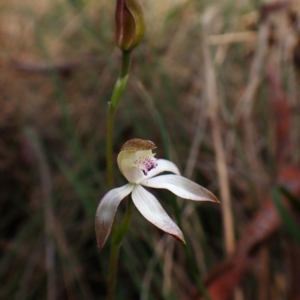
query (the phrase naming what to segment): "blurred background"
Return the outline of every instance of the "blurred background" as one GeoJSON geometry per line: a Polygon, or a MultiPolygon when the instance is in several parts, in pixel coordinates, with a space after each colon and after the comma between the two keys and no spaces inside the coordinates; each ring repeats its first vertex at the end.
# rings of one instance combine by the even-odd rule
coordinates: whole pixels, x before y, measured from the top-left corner
{"type": "MultiPolygon", "coordinates": [[[[206,187],[219,197],[222,204],[197,204],[183,201],[162,190],[153,191],[163,206],[181,228],[187,241],[187,248],[158,230],[135,211],[130,229],[123,242],[120,254],[116,299],[177,299],[200,300],[202,281],[213,300],[238,299],[300,299],[300,232],[299,228],[300,170],[300,4],[299,0],[273,1],[244,0],[203,1],[181,0],[149,1],[141,0],[147,27],[143,42],[134,50],[129,82],[116,113],[114,143],[116,186],[126,183],[117,168],[116,157],[123,143],[129,139],[137,137],[153,141],[158,146],[156,157],[171,159],[178,165],[183,175],[206,187]]],[[[93,0],[1,0],[0,5],[0,292],[0,299],[73,299],[105,299],[109,249],[109,242],[99,254],[97,249],[94,230],[94,216],[99,200],[108,191],[106,183],[105,142],[108,101],[119,72],[121,54],[114,44],[114,15],[115,1],[93,0]]],[[[122,204],[116,218],[121,221],[126,206],[122,204]]]]}

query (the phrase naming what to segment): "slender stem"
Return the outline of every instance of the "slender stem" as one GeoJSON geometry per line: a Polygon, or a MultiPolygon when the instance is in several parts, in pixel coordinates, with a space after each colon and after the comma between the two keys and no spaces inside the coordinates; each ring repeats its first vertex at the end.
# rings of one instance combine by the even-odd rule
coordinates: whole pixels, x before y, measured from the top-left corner
{"type": "Polygon", "coordinates": [[[125,89],[127,82],[131,58],[131,52],[129,51],[123,51],[122,56],[122,66],[121,70],[120,75],[115,85],[111,100],[110,105],[116,108],[117,105],[125,89]]]}
{"type": "Polygon", "coordinates": [[[119,245],[122,241],[123,238],[127,232],[131,221],[133,204],[132,200],[129,198],[128,200],[126,212],[121,224],[120,225],[118,229],[116,231],[114,237],[114,243],[117,245],[119,245]]]}
{"type": "MultiPolygon", "coordinates": [[[[107,171],[107,180],[109,189],[113,189],[114,185],[113,162],[113,139],[114,117],[116,108],[119,101],[125,89],[127,83],[130,64],[130,57],[131,52],[127,52],[123,51],[122,56],[122,66],[119,78],[117,79],[109,105],[109,112],[108,116],[106,149],[107,171]]],[[[108,300],[114,300],[114,291],[116,280],[116,274],[118,258],[120,246],[121,241],[126,232],[129,225],[130,218],[131,214],[127,213],[124,220],[117,230],[115,222],[112,228],[112,239],[109,266],[108,290],[107,295],[108,300]]],[[[127,211],[130,211],[129,207],[127,211]]]]}
{"type": "Polygon", "coordinates": [[[121,70],[120,75],[115,84],[111,100],[109,103],[109,110],[107,130],[106,149],[107,171],[107,175],[108,187],[109,189],[113,188],[114,184],[113,167],[113,136],[114,118],[115,110],[120,99],[125,89],[127,83],[130,64],[131,52],[122,52],[122,66],[121,70]]]}
{"type": "Polygon", "coordinates": [[[118,258],[119,253],[120,245],[115,244],[112,239],[111,251],[110,252],[109,271],[108,285],[107,296],[107,300],[113,300],[114,298],[114,294],[116,279],[116,274],[118,258]]]}
{"type": "Polygon", "coordinates": [[[129,228],[130,223],[132,214],[132,200],[128,198],[128,203],[126,213],[124,218],[119,228],[116,228],[115,224],[114,224],[112,236],[111,251],[110,255],[109,270],[109,277],[108,286],[107,299],[109,300],[113,300],[114,298],[114,291],[116,282],[116,278],[117,264],[119,253],[121,242],[123,238],[127,232],[129,228]]]}
{"type": "Polygon", "coordinates": [[[124,51],[122,55],[122,66],[120,78],[121,76],[122,78],[128,75],[129,71],[130,64],[131,58],[131,52],[129,51],[124,51]]]}
{"type": "Polygon", "coordinates": [[[113,134],[114,118],[115,108],[109,102],[109,111],[107,128],[106,149],[107,169],[107,178],[108,188],[111,189],[114,187],[114,183],[113,166],[113,134]]]}

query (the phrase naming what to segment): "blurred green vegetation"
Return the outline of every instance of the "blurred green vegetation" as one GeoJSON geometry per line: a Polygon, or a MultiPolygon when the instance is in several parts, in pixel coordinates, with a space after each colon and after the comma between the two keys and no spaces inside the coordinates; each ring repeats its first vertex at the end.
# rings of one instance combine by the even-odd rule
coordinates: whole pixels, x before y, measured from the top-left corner
{"type": "MultiPolygon", "coordinates": [[[[105,140],[108,102],[120,68],[120,53],[114,44],[114,1],[94,0],[51,0],[38,1],[2,0],[0,4],[0,270],[0,299],[105,299],[109,244],[99,253],[96,246],[94,230],[94,215],[99,201],[106,192],[105,140]]],[[[170,159],[178,165],[183,174],[220,196],[213,141],[208,118],[203,57],[202,18],[211,3],[187,0],[157,2],[141,0],[145,14],[147,30],[141,45],[134,50],[129,83],[116,113],[114,139],[114,153],[116,157],[121,146],[127,139],[138,137],[153,141],[158,147],[156,156],[170,159]]],[[[240,236],[274,182],[277,164],[274,149],[274,126],[268,103],[269,91],[264,74],[265,59],[253,103],[251,123],[255,131],[253,164],[247,160],[249,145],[245,139],[245,124],[235,119],[241,98],[248,84],[250,69],[256,52],[256,37],[259,25],[259,3],[255,1],[227,1],[217,4],[219,9],[208,34],[212,36],[235,32],[245,33],[227,42],[209,39],[217,80],[219,115],[228,168],[236,238],[240,236]]],[[[153,191],[166,211],[176,220],[173,204],[177,201],[180,212],[180,224],[187,241],[187,252],[180,243],[165,235],[150,224],[135,210],[131,226],[121,248],[116,295],[116,299],[186,299],[196,286],[195,278],[205,276],[225,258],[221,208],[213,204],[195,204],[172,198],[171,192],[153,191]]],[[[247,274],[240,287],[245,299],[263,299],[253,289],[260,281],[260,265],[273,271],[266,287],[274,299],[288,299],[288,279],[291,273],[288,247],[293,247],[299,250],[285,230],[279,230],[271,242],[268,264],[259,261],[247,274]]],[[[281,52],[281,77],[291,105],[299,110],[299,67],[292,60],[294,47],[288,44],[288,37],[294,34],[284,13],[278,12],[273,18],[278,44],[287,46],[281,52]]],[[[292,148],[290,160],[299,166],[300,126],[298,112],[293,117],[292,148]]],[[[119,172],[115,160],[115,173],[117,186],[124,184],[125,180],[119,172]]],[[[126,205],[121,205],[117,218],[121,220],[126,205]]]]}

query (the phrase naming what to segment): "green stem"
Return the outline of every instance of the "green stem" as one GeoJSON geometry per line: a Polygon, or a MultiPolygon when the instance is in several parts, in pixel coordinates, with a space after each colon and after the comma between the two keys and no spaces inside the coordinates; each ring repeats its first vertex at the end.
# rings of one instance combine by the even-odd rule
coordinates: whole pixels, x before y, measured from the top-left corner
{"type": "Polygon", "coordinates": [[[123,238],[127,232],[129,228],[130,223],[132,214],[132,200],[128,198],[128,203],[126,213],[124,218],[119,228],[116,228],[115,223],[113,227],[112,238],[111,249],[109,267],[109,278],[108,285],[107,300],[113,300],[114,298],[114,293],[116,281],[117,262],[118,260],[119,253],[121,242],[123,238]]]}
{"type": "Polygon", "coordinates": [[[120,99],[125,89],[127,83],[129,71],[130,63],[130,57],[131,52],[122,52],[122,66],[121,70],[120,75],[115,84],[111,100],[109,103],[109,110],[107,130],[106,149],[107,171],[108,188],[111,189],[114,187],[113,164],[113,136],[114,118],[115,110],[120,99]]]}
{"type": "Polygon", "coordinates": [[[114,298],[114,294],[116,279],[116,274],[118,257],[119,253],[120,245],[116,245],[112,240],[111,250],[110,251],[109,271],[108,285],[107,296],[107,300],[113,300],[114,298]]]}
{"type": "MultiPolygon", "coordinates": [[[[106,149],[107,171],[107,176],[108,188],[111,189],[114,187],[113,160],[113,139],[114,117],[116,108],[119,101],[125,89],[127,83],[129,71],[130,64],[131,52],[123,51],[122,56],[122,66],[119,78],[117,79],[112,95],[111,100],[109,103],[109,109],[107,131],[106,149]]],[[[120,246],[121,241],[127,230],[129,225],[131,215],[129,207],[128,207],[126,215],[122,223],[117,230],[115,223],[113,224],[112,231],[112,238],[109,266],[108,290],[107,295],[107,300],[114,300],[114,291],[116,280],[116,274],[118,258],[120,246]]]]}
{"type": "Polygon", "coordinates": [[[119,230],[116,230],[114,237],[114,242],[116,245],[120,245],[120,242],[121,244],[123,238],[127,232],[128,231],[131,220],[132,215],[132,211],[133,203],[131,199],[129,197],[128,202],[126,212],[121,224],[120,225],[118,229],[119,230]]]}
{"type": "Polygon", "coordinates": [[[129,51],[123,51],[122,56],[122,66],[121,70],[120,75],[115,85],[113,93],[111,100],[110,105],[116,108],[117,105],[125,89],[127,82],[131,58],[131,52],[129,51]]]}
{"type": "Polygon", "coordinates": [[[115,108],[109,102],[109,111],[107,129],[106,149],[107,169],[107,176],[108,188],[111,189],[114,187],[114,183],[113,166],[113,134],[114,118],[115,108]]]}

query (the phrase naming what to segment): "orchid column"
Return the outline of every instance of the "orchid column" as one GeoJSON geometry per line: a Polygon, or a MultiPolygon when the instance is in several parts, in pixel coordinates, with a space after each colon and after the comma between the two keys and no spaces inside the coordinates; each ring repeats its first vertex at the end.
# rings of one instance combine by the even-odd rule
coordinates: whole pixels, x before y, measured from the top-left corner
{"type": "MultiPolygon", "coordinates": [[[[114,116],[117,105],[123,93],[127,83],[129,71],[131,54],[132,49],[138,45],[144,33],[145,27],[142,10],[137,0],[117,0],[115,15],[116,27],[116,41],[117,45],[122,51],[122,65],[119,77],[115,85],[109,106],[109,112],[107,128],[106,152],[107,168],[107,176],[108,186],[110,189],[114,186],[113,163],[113,134],[114,116]]],[[[120,242],[129,224],[130,216],[130,210],[129,210],[119,228],[117,230],[115,225],[112,225],[112,239],[109,269],[109,276],[107,298],[108,300],[112,300],[114,297],[114,289],[115,285],[117,264],[120,242]]]]}

